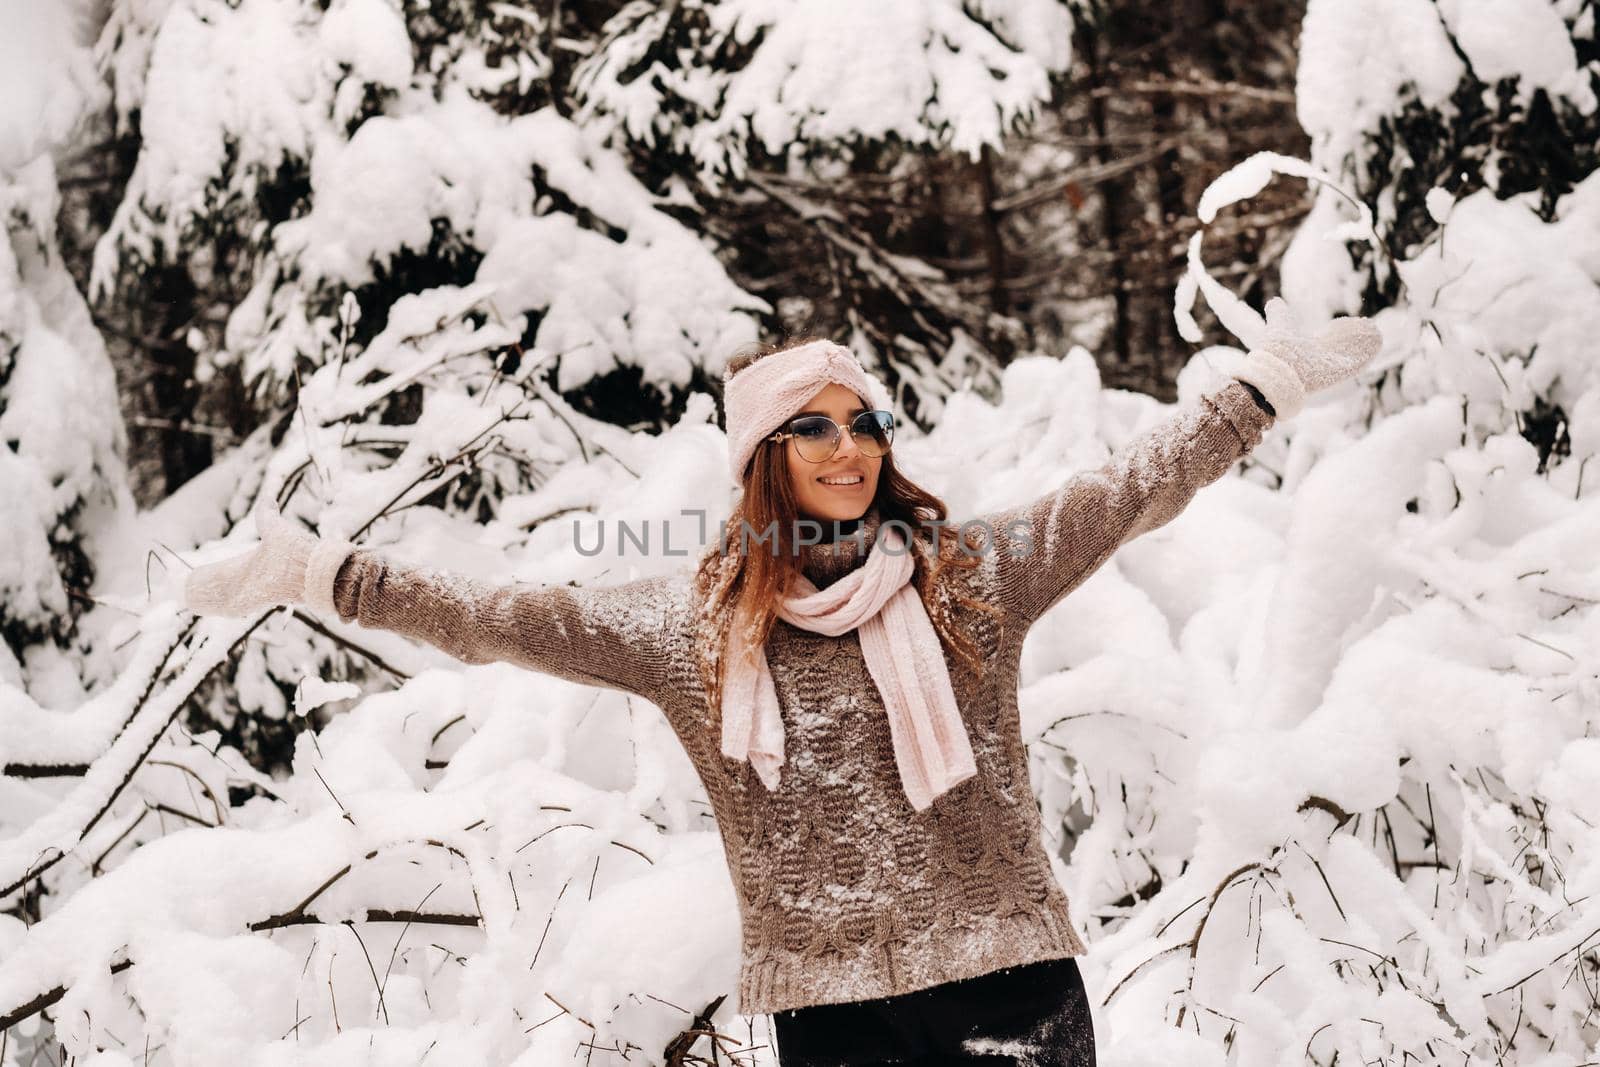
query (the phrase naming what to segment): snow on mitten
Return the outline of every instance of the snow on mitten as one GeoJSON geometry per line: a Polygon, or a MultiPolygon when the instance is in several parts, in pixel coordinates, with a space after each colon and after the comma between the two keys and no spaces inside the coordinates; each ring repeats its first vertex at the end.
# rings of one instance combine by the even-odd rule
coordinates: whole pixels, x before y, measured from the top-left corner
{"type": "Polygon", "coordinates": [[[195,569],[189,575],[184,588],[184,607],[198,614],[243,617],[271,607],[303,602],[322,614],[337,614],[332,599],[333,578],[354,545],[342,540],[321,540],[285,518],[265,496],[254,512],[261,541],[255,548],[230,558],[195,569]]]}
{"type": "Polygon", "coordinates": [[[1288,303],[1281,297],[1273,297],[1265,306],[1266,335],[1260,347],[1252,348],[1232,376],[1257,387],[1273,407],[1279,420],[1290,417],[1302,410],[1305,394],[1335,384],[1354,375],[1377,354],[1381,346],[1381,333],[1367,317],[1338,316],[1317,336],[1306,336],[1288,303]]]}

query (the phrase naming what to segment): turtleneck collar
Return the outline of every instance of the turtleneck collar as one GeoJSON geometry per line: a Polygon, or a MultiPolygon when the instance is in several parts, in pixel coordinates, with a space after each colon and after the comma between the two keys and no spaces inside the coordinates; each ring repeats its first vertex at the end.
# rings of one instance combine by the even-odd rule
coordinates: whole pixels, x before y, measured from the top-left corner
{"type": "Polygon", "coordinates": [[[822,523],[822,541],[816,544],[801,546],[798,550],[801,569],[820,591],[864,563],[876,539],[880,524],[880,517],[875,505],[857,520],[822,523]]]}

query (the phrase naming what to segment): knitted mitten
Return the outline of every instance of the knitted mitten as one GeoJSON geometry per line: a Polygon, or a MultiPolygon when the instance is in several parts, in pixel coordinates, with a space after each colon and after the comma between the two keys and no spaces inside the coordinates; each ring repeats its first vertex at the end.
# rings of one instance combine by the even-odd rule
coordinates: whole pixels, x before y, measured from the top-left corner
{"type": "Polygon", "coordinates": [[[1381,333],[1368,318],[1344,316],[1334,318],[1322,333],[1314,337],[1304,334],[1291,308],[1282,297],[1274,297],[1265,305],[1266,333],[1262,346],[1250,350],[1233,377],[1256,386],[1273,407],[1279,420],[1293,416],[1302,409],[1305,394],[1334,384],[1354,375],[1377,354],[1381,346],[1381,333]]]}
{"type": "Polygon", "coordinates": [[[294,522],[283,517],[266,497],[254,510],[261,542],[257,547],[233,557],[193,570],[184,586],[184,607],[198,614],[244,617],[266,608],[302,602],[324,615],[337,615],[332,599],[333,579],[354,545],[343,540],[324,540],[311,535],[294,522]]]}

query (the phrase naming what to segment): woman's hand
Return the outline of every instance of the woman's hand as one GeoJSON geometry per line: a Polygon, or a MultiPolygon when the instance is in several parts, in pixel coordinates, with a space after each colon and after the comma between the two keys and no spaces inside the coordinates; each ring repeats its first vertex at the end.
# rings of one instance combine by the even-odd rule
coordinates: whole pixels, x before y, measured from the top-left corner
{"type": "Polygon", "coordinates": [[[1382,339],[1379,330],[1368,318],[1339,316],[1318,336],[1306,335],[1285,299],[1276,296],[1265,306],[1266,336],[1260,347],[1252,349],[1232,376],[1257,387],[1273,407],[1278,419],[1291,417],[1302,409],[1305,394],[1337,383],[1354,375],[1379,352],[1382,339]]]}
{"type": "Polygon", "coordinates": [[[261,539],[259,546],[236,556],[193,570],[184,585],[184,606],[197,614],[245,617],[270,607],[306,602],[325,613],[331,611],[332,576],[353,546],[344,541],[323,541],[282,516],[270,499],[265,496],[255,509],[256,526],[261,539]]]}

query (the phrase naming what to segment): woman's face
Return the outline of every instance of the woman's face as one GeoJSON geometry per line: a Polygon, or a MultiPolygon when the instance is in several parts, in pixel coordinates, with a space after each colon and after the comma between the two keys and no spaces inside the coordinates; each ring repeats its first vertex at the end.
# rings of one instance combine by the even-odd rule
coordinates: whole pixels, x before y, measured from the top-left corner
{"type": "Polygon", "coordinates": [[[863,515],[875,496],[883,458],[863,455],[847,427],[860,411],[869,409],[858,395],[838,383],[829,383],[812,397],[792,418],[804,414],[825,414],[842,428],[836,453],[822,462],[810,462],[800,456],[793,437],[784,439],[791,490],[803,517],[825,522],[854,519],[863,515]]]}

